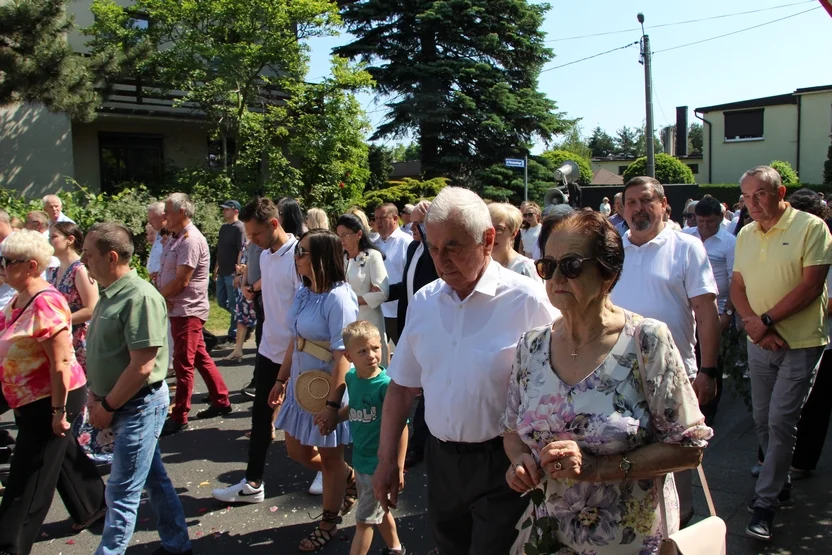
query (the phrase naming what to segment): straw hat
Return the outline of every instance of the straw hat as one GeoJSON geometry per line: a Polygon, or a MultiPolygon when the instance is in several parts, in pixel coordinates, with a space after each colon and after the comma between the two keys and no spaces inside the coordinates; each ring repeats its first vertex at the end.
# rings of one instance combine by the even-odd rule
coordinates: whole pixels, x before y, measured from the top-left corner
{"type": "Polygon", "coordinates": [[[331,386],[330,380],[331,378],[330,374],[321,370],[313,370],[304,372],[297,377],[294,386],[294,392],[296,401],[300,407],[310,413],[315,414],[320,412],[325,408],[331,386]]]}

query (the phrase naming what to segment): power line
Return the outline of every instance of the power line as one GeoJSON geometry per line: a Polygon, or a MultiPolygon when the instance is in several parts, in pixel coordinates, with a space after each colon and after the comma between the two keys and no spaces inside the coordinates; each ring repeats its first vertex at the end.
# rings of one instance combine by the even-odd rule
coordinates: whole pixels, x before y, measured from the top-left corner
{"type": "MultiPolygon", "coordinates": [[[[651,25],[649,29],[654,29],[672,26],[688,24],[719,19],[762,12],[788,7],[816,2],[816,0],[803,0],[803,1],[747,11],[720,15],[697,19],[669,23],[657,25],[651,25]]],[[[620,30],[577,36],[546,40],[544,42],[549,43],[597,37],[642,30],[639,28],[621,29],[620,30]]]]}
{"type": "Polygon", "coordinates": [[[636,41],[626,45],[603,52],[593,55],[560,65],[548,68],[541,71],[540,73],[543,73],[575,64],[604,55],[620,50],[626,49],[639,44],[640,41],[636,41]]]}
{"type": "Polygon", "coordinates": [[[666,52],[718,39],[744,32],[765,26],[801,15],[821,8],[823,6],[819,6],[814,8],[766,22],[750,27],[724,34],[672,47],[652,52],[655,53],[659,53],[666,52]]]}

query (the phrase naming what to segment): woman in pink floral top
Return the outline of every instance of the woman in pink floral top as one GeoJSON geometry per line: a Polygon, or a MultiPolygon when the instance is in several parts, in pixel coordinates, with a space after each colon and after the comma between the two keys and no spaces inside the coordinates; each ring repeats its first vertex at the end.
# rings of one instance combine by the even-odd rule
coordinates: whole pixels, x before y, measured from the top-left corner
{"type": "Polygon", "coordinates": [[[712,432],[705,424],[679,353],[665,323],[637,316],[611,304],[608,297],[623,267],[624,252],[621,237],[601,213],[583,209],[540,231],[546,255],[535,263],[551,302],[563,314],[550,325],[529,331],[519,340],[509,385],[506,411],[502,419],[505,449],[512,463],[506,474],[507,483],[518,492],[545,487],[545,495],[537,495],[541,503],[518,523],[521,533],[513,553],[523,553],[526,542],[549,542],[544,552],[562,555],[651,555],[657,553],[662,536],[659,496],[664,496],[669,514],[668,528],[672,534],[679,526],[678,504],[672,472],[697,467],[712,432]],[[557,532],[546,539],[522,525],[534,510],[538,519],[553,519],[557,532]]]}
{"type": "Polygon", "coordinates": [[[82,529],[103,517],[104,485],[95,467],[71,433],[69,423],[83,408],[86,398],[86,378],[74,355],[70,337],[71,314],[64,296],[40,276],[54,251],[45,238],[38,232],[20,231],[5,239],[0,264],[0,277],[18,292],[0,314],[0,380],[3,394],[14,412],[18,433],[16,447],[12,458],[8,486],[0,504],[0,553],[28,554],[46,516],[57,488],[77,529],[82,529]]]}

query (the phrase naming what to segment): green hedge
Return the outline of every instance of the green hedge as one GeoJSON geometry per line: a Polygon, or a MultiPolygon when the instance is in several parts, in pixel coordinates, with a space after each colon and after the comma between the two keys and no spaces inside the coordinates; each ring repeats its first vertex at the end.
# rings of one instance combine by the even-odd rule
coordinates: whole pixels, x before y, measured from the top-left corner
{"type": "MultiPolygon", "coordinates": [[[[95,222],[115,222],[123,224],[133,233],[136,252],[140,260],[144,261],[149,251],[145,238],[145,226],[147,222],[146,205],[163,198],[155,198],[148,190],[141,186],[126,188],[115,194],[94,193],[73,181],[68,181],[73,190],[57,193],[63,203],[65,214],[72,219],[86,232],[95,222]]],[[[223,222],[218,204],[212,200],[207,201],[192,195],[195,206],[194,222],[206,238],[212,251],[216,245],[219,229],[223,222]]],[[[0,205],[6,209],[11,216],[16,216],[24,220],[28,211],[44,209],[41,199],[28,199],[15,190],[11,190],[0,187],[0,205]]]]}

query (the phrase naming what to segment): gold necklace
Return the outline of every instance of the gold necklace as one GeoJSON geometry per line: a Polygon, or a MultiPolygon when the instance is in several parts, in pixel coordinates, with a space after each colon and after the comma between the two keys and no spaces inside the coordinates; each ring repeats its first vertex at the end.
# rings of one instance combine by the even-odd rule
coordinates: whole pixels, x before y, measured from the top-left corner
{"type": "Polygon", "coordinates": [[[573,360],[576,360],[578,356],[578,351],[583,347],[592,342],[596,340],[603,334],[605,330],[603,328],[598,334],[589,340],[580,345],[576,347],[574,346],[566,340],[562,331],[558,335],[560,338],[567,346],[571,348],[573,352],[571,354],[573,360]]]}

